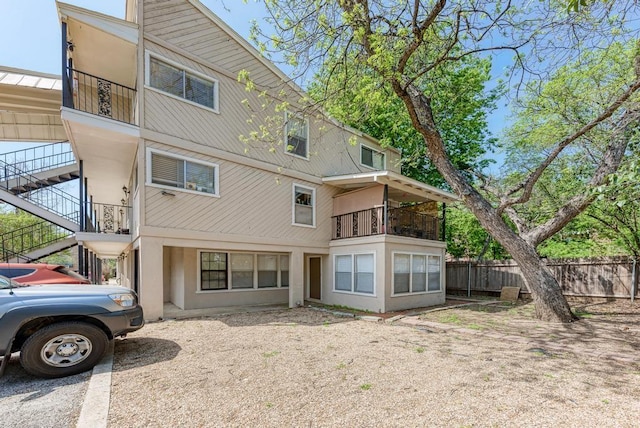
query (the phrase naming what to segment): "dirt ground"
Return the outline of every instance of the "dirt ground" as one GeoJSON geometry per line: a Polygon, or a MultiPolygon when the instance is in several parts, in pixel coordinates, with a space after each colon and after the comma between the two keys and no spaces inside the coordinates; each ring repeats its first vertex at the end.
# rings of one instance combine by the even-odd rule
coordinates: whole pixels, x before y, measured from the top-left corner
{"type": "Polygon", "coordinates": [[[353,427],[376,426],[386,427],[441,426],[466,427],[502,426],[635,427],[640,419],[640,365],[635,360],[639,347],[640,307],[627,301],[573,305],[584,319],[568,326],[541,323],[532,318],[532,304],[502,305],[484,303],[430,312],[393,321],[374,322],[342,317],[307,308],[153,323],[116,344],[109,427],[255,427],[353,427]]]}

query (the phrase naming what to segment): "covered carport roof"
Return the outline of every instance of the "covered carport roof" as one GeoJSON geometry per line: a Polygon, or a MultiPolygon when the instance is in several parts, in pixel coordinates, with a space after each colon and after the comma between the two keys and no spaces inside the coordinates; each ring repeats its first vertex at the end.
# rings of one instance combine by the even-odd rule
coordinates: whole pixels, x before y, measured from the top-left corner
{"type": "Polygon", "coordinates": [[[47,142],[67,140],[60,116],[62,82],[59,76],[31,71],[0,66],[0,141],[30,141],[47,142]]]}

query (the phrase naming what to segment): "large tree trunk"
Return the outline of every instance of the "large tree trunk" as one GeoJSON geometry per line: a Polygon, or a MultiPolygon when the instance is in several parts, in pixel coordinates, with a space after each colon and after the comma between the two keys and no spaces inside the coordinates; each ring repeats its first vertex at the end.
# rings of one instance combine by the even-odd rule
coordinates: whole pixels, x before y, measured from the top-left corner
{"type": "Polygon", "coordinates": [[[410,84],[405,86],[396,81],[393,85],[395,92],[405,103],[415,128],[422,134],[427,147],[430,160],[483,226],[511,255],[518,264],[535,304],[536,315],[540,320],[567,323],[577,319],[571,311],[558,283],[541,259],[533,245],[527,242],[515,233],[496,210],[467,180],[454,166],[447,155],[442,138],[439,133],[431,112],[430,101],[416,88],[410,84]]]}

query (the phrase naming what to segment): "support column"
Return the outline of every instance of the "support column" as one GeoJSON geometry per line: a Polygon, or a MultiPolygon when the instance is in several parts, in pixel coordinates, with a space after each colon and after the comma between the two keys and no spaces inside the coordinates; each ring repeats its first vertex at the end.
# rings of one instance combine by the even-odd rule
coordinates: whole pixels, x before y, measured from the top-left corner
{"type": "Polygon", "coordinates": [[[289,307],[294,308],[304,304],[304,292],[305,280],[304,272],[305,260],[303,251],[299,250],[293,250],[290,257],[290,270],[289,299],[289,307]]]}
{"type": "Polygon", "coordinates": [[[83,273],[84,261],[84,247],[81,241],[78,246],[78,263],[77,267],[78,271],[79,274],[85,276],[84,271],[83,273]]]}
{"type": "Polygon", "coordinates": [[[155,238],[148,238],[142,237],[139,244],[140,270],[140,277],[139,294],[140,302],[144,309],[145,319],[154,320],[163,317],[163,270],[162,266],[163,260],[163,249],[162,240],[155,238]]]}
{"type": "Polygon", "coordinates": [[[89,275],[89,249],[85,247],[84,246],[83,265],[82,269],[84,277],[89,275]]]}
{"type": "Polygon", "coordinates": [[[79,198],[80,202],[79,213],[80,218],[79,219],[80,231],[86,231],[85,224],[85,208],[86,210],[84,195],[84,186],[85,180],[84,182],[83,160],[78,160],[79,168],[79,198]]]}

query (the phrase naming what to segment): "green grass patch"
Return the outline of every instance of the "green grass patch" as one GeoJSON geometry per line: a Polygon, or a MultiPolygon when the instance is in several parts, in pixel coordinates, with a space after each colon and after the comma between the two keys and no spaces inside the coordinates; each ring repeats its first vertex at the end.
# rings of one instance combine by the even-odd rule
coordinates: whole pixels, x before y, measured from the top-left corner
{"type": "Polygon", "coordinates": [[[440,322],[454,324],[460,324],[463,322],[457,314],[448,314],[450,315],[445,315],[441,316],[438,318],[440,322]]]}

